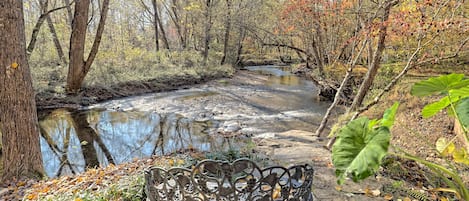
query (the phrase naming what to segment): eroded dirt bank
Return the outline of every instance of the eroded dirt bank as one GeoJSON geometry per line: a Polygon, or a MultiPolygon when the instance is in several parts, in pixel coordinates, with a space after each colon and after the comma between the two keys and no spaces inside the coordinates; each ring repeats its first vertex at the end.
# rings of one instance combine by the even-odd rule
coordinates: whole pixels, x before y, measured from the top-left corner
{"type": "Polygon", "coordinates": [[[231,75],[225,72],[217,72],[199,76],[189,75],[179,76],[174,78],[154,79],[141,82],[133,81],[126,82],[110,86],[95,86],[85,87],[76,95],[72,95],[60,94],[49,91],[46,91],[36,94],[36,103],[38,110],[40,110],[66,107],[75,108],[79,108],[83,106],[86,106],[108,100],[150,93],[169,91],[185,88],[199,84],[208,82],[208,81],[226,77],[231,77],[231,75]]]}

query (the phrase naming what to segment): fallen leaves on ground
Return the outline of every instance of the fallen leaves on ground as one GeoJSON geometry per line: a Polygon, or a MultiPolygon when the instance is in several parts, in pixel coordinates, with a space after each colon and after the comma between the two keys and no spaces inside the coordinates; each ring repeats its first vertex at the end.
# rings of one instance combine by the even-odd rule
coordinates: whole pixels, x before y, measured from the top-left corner
{"type": "MultiPolygon", "coordinates": [[[[0,200],[73,200],[77,201],[102,199],[109,200],[121,200],[124,196],[141,196],[143,188],[143,170],[148,167],[153,166],[158,166],[168,168],[169,164],[176,165],[184,165],[184,161],[190,160],[190,156],[182,154],[171,156],[156,156],[151,158],[136,160],[132,162],[118,165],[110,165],[105,168],[90,169],[83,173],[77,175],[65,176],[38,181],[31,180],[23,181],[12,181],[7,185],[0,187],[0,191],[3,188],[8,189],[8,192],[3,192],[0,196],[0,200]]],[[[139,199],[135,197],[135,200],[139,199]]]]}

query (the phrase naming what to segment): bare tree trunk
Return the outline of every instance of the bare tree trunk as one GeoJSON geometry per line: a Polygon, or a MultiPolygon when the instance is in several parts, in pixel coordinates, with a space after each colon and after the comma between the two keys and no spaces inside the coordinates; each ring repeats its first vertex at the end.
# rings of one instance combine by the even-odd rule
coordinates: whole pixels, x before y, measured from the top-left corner
{"type": "Polygon", "coordinates": [[[89,8],[90,4],[90,0],[80,0],[75,3],[75,10],[74,17],[72,25],[72,32],[70,42],[70,54],[69,52],[70,61],[67,79],[67,85],[66,89],[68,93],[77,93],[81,87],[81,86],[86,75],[89,71],[98,51],[104,29],[105,21],[107,16],[107,12],[109,7],[109,0],[104,0],[102,5],[101,14],[98,26],[96,35],[90,52],[86,61],[84,59],[84,54],[86,34],[87,27],[88,13],[89,8]]]}
{"type": "Polygon", "coordinates": [[[172,2],[171,9],[173,14],[171,19],[172,19],[175,25],[179,38],[182,49],[185,49],[186,47],[186,43],[184,40],[184,39],[180,23],[181,23],[179,18],[180,18],[177,10],[179,6],[177,4],[178,1],[176,0],[172,0],[172,2]]]}
{"type": "Polygon", "coordinates": [[[58,56],[63,64],[67,64],[67,61],[63,51],[62,47],[58,38],[57,31],[56,33],[55,27],[50,16],[48,15],[46,18],[47,23],[49,28],[50,33],[51,31],[53,41],[57,51],[58,56]]]}
{"type": "Polygon", "coordinates": [[[319,51],[316,39],[315,40],[313,37],[311,46],[313,55],[315,60],[316,60],[316,64],[320,74],[319,76],[322,76],[324,74],[323,69],[324,69],[324,65],[319,51]]]}
{"type": "Polygon", "coordinates": [[[154,13],[153,12],[154,16],[153,23],[155,34],[155,47],[156,51],[159,51],[159,37],[158,22],[159,18],[158,13],[158,9],[156,0],[152,0],[152,2],[154,13]]]}
{"type": "Polygon", "coordinates": [[[171,0],[169,6],[164,2],[163,1],[163,5],[167,12],[176,29],[178,39],[181,47],[184,49],[186,48],[186,43],[184,39],[183,32],[181,27],[179,15],[178,10],[179,7],[177,3],[179,1],[175,0],[171,0]]]}
{"type": "MultiPolygon", "coordinates": [[[[164,28],[163,24],[160,17],[160,13],[158,12],[155,16],[159,26],[165,49],[168,49],[169,51],[170,48],[167,36],[166,37],[166,32],[164,28]]],[[[157,7],[159,6],[157,5],[156,5],[157,7]]]]}
{"type": "Polygon", "coordinates": [[[40,1],[41,10],[41,14],[38,19],[33,29],[30,41],[26,49],[27,60],[28,59],[29,61],[30,56],[34,50],[38,35],[44,21],[48,18],[50,13],[60,10],[64,8],[70,7],[70,4],[67,4],[66,6],[55,8],[51,10],[47,11],[48,4],[48,0],[44,0],[46,1],[40,1]]]}
{"type": "Polygon", "coordinates": [[[210,40],[210,33],[212,24],[211,7],[211,0],[206,0],[206,4],[205,19],[205,29],[204,27],[205,32],[204,41],[203,60],[204,66],[205,64],[206,66],[208,57],[210,40]]]}
{"type": "Polygon", "coordinates": [[[379,34],[378,39],[377,48],[373,55],[373,59],[362,83],[357,94],[354,99],[351,106],[350,105],[349,111],[355,111],[362,103],[368,91],[372,85],[375,77],[379,69],[382,55],[382,53],[385,47],[385,39],[387,35],[387,26],[386,22],[388,21],[390,10],[393,5],[395,5],[395,0],[387,1],[384,9],[384,13],[382,18],[382,22],[379,28],[379,34]]]}
{"type": "Polygon", "coordinates": [[[240,28],[239,33],[239,38],[237,44],[237,48],[235,49],[237,49],[236,53],[237,51],[236,58],[236,63],[237,65],[241,63],[242,62],[241,60],[241,56],[243,47],[243,43],[246,35],[246,30],[244,28],[240,28]]]}
{"type": "Polygon", "coordinates": [[[355,66],[361,54],[367,43],[365,41],[362,47],[361,47],[354,60],[350,62],[349,67],[343,80],[340,85],[340,86],[335,95],[333,103],[330,105],[319,126],[315,133],[316,136],[320,136],[326,125],[331,112],[335,108],[338,103],[340,99],[340,97],[346,85],[351,77],[353,69],[355,66]]]}
{"type": "Polygon", "coordinates": [[[34,28],[33,29],[30,41],[28,44],[26,51],[27,59],[29,60],[30,57],[35,47],[35,46],[40,29],[46,18],[46,16],[45,16],[41,14],[41,15],[36,23],[34,28]]]}
{"type": "Polygon", "coordinates": [[[226,7],[227,11],[226,12],[225,27],[224,46],[223,51],[223,55],[221,61],[221,65],[225,64],[229,43],[231,27],[231,0],[226,0],[226,7]]]}
{"type": "MultiPolygon", "coordinates": [[[[67,18],[69,25],[71,25],[73,21],[73,15],[72,10],[70,6],[68,6],[67,9],[67,17],[69,18],[67,18]]],[[[70,0],[64,0],[65,5],[71,5],[70,2],[70,0]]]]}
{"type": "Polygon", "coordinates": [[[160,34],[163,41],[164,48],[166,49],[170,49],[168,40],[166,36],[165,30],[160,18],[159,6],[157,0],[152,0],[152,4],[153,12],[151,12],[151,10],[146,4],[144,0],[140,0],[143,6],[144,6],[148,13],[152,14],[153,16],[153,24],[155,32],[156,41],[155,42],[157,47],[156,50],[159,51],[159,40],[160,34]]]}
{"type": "Polygon", "coordinates": [[[0,131],[2,135],[3,180],[9,180],[15,178],[32,177],[39,178],[44,174],[43,169],[39,138],[38,122],[31,76],[28,61],[26,56],[24,24],[23,13],[23,1],[13,0],[2,0],[0,4],[0,61],[1,65],[0,82],[0,121],[0,131]]]}
{"type": "Polygon", "coordinates": [[[159,13],[157,16],[158,18],[156,19],[158,23],[161,33],[161,34],[163,41],[164,47],[169,50],[170,48],[168,40],[166,34],[164,27],[159,16],[159,13]]]}

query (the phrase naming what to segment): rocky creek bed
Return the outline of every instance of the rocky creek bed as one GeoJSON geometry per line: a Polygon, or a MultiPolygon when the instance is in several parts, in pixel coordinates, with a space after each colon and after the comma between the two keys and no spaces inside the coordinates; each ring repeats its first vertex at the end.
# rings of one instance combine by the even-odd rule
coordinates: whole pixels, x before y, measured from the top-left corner
{"type": "MultiPolygon", "coordinates": [[[[200,126],[197,122],[203,122],[203,134],[211,136],[221,136],[222,139],[229,138],[236,140],[241,139],[255,145],[250,147],[252,153],[268,158],[271,164],[288,165],[309,162],[315,167],[314,194],[320,200],[377,200],[368,192],[382,188],[381,184],[373,178],[360,184],[348,183],[338,189],[333,167],[330,161],[330,152],[323,147],[328,140],[316,136],[312,133],[318,124],[329,103],[319,101],[318,94],[313,83],[288,74],[280,74],[270,66],[266,66],[267,70],[240,71],[230,78],[217,79],[204,83],[190,86],[179,83],[168,88],[177,90],[129,97],[92,104],[74,104],[81,112],[101,113],[100,119],[105,115],[135,113],[139,116],[149,114],[158,114],[156,118],[163,119],[168,115],[180,115],[187,120],[181,121],[179,117],[172,127],[167,127],[177,129],[182,127],[178,124],[185,121],[192,122],[200,126]]],[[[0,197],[17,193],[21,195],[24,189],[42,187],[31,182],[24,182],[17,188],[10,188],[19,183],[12,181],[8,188],[2,188],[0,197]]],[[[135,169],[141,168],[129,169],[135,159],[128,157],[129,161],[120,161],[120,171],[126,171],[130,174],[136,174],[135,169]]],[[[94,121],[88,113],[86,129],[100,130],[103,124],[94,121]]],[[[68,126],[49,129],[51,138],[60,140],[59,134],[50,131],[61,132],[66,131],[68,126]]],[[[87,143],[99,148],[99,143],[90,140],[83,142],[79,137],[75,147],[85,147],[87,143]]],[[[194,149],[193,141],[185,147],[182,141],[177,147],[189,150],[194,149]]],[[[110,154],[120,151],[103,140],[102,144],[108,145],[110,154]]],[[[93,100],[104,100],[99,93],[92,93],[93,100]]],[[[57,116],[64,115],[60,111],[56,113],[48,111],[46,116],[57,116]]],[[[144,129],[139,123],[133,127],[123,127],[123,129],[138,128],[144,129]]],[[[80,166],[86,166],[87,158],[76,157],[86,162],[80,166]]],[[[100,165],[107,164],[97,157],[100,165]]],[[[105,151],[101,150],[101,154],[107,157],[105,151]]],[[[124,115],[124,119],[128,120],[129,116],[124,115]]],[[[188,126],[189,130],[197,126],[188,126]]],[[[150,87],[148,91],[156,91],[150,87]]],[[[126,91],[133,91],[129,87],[126,91]]],[[[108,141],[115,141],[115,137],[108,141]]],[[[116,165],[111,167],[115,171],[116,165]]],[[[142,164],[155,164],[151,162],[142,164]]],[[[163,127],[159,127],[160,133],[163,127]]],[[[115,160],[117,156],[111,156],[115,160]]],[[[65,114],[70,113],[67,109],[65,114]]]]}

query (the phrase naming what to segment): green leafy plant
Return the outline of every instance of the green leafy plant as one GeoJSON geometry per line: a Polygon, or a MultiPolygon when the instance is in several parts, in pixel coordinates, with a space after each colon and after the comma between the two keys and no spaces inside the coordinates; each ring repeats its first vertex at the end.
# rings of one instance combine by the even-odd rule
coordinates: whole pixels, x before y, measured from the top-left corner
{"type": "Polygon", "coordinates": [[[456,147],[455,142],[458,136],[451,139],[440,138],[436,143],[435,150],[439,153],[441,157],[447,158],[448,163],[444,166],[412,155],[403,150],[396,147],[397,153],[388,153],[388,149],[390,136],[390,129],[394,122],[394,117],[399,104],[394,104],[391,108],[386,111],[381,120],[370,120],[364,117],[351,121],[340,130],[337,140],[333,147],[332,154],[332,161],[335,166],[339,184],[343,184],[345,177],[350,177],[356,182],[365,179],[377,171],[382,162],[383,157],[388,154],[392,154],[407,159],[413,160],[426,166],[443,180],[448,187],[439,187],[432,190],[435,191],[450,192],[455,194],[460,200],[469,200],[469,191],[454,165],[454,163],[458,163],[462,165],[469,165],[469,139],[468,135],[469,115],[469,79],[464,79],[464,74],[450,74],[418,82],[412,87],[411,94],[420,97],[433,95],[437,94],[442,95],[441,99],[433,103],[426,105],[422,110],[422,117],[429,118],[441,111],[446,109],[449,115],[454,116],[455,120],[461,127],[459,134],[466,147],[456,147]]]}
{"type": "Polygon", "coordinates": [[[347,176],[351,176],[354,182],[367,178],[378,170],[382,160],[387,153],[390,140],[390,129],[392,126],[394,121],[394,117],[398,107],[398,103],[395,103],[392,107],[385,112],[382,119],[378,120],[370,120],[365,117],[359,118],[350,122],[343,127],[339,132],[337,140],[332,149],[332,161],[336,168],[336,174],[338,177],[338,183],[342,184],[347,176]]]}

